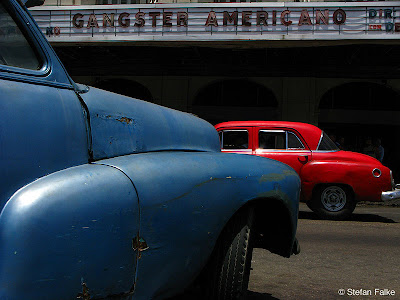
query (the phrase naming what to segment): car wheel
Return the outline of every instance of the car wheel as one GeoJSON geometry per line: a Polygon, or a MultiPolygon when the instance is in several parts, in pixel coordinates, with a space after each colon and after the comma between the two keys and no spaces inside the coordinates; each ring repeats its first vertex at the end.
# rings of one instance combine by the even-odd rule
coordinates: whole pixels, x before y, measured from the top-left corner
{"type": "Polygon", "coordinates": [[[212,258],[210,262],[208,271],[205,275],[207,276],[206,285],[203,289],[206,289],[206,299],[216,299],[220,300],[237,299],[244,299],[248,286],[253,248],[252,236],[253,232],[252,228],[254,216],[254,210],[250,208],[236,214],[228,223],[221,234],[214,250],[212,258]]]}
{"type": "Polygon", "coordinates": [[[342,220],[348,218],[354,210],[356,205],[352,191],[348,187],[340,185],[325,185],[317,188],[313,194],[313,198],[309,206],[316,214],[322,218],[326,219],[337,220],[342,220]]]}

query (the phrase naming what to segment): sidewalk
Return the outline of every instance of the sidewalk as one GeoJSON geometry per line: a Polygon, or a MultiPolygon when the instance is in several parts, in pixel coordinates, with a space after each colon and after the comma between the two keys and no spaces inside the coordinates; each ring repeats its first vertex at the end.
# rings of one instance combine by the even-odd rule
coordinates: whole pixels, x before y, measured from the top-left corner
{"type": "Polygon", "coordinates": [[[396,199],[398,200],[392,200],[384,202],[372,202],[362,201],[357,203],[357,206],[383,206],[396,207],[400,207],[400,199],[396,199]]]}

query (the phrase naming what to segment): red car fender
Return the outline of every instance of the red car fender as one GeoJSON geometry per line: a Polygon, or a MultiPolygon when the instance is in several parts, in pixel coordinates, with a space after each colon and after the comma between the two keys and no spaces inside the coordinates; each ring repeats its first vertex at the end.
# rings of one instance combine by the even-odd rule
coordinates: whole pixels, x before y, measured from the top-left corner
{"type": "Polygon", "coordinates": [[[305,165],[301,170],[302,190],[303,198],[307,201],[311,199],[314,188],[321,184],[338,184],[349,187],[353,192],[356,201],[381,201],[381,195],[382,191],[391,189],[390,182],[390,170],[386,167],[382,165],[377,166],[368,164],[363,165],[356,162],[324,161],[311,161],[305,165]],[[381,171],[381,175],[377,177],[374,176],[372,171],[378,167],[381,171]]]}

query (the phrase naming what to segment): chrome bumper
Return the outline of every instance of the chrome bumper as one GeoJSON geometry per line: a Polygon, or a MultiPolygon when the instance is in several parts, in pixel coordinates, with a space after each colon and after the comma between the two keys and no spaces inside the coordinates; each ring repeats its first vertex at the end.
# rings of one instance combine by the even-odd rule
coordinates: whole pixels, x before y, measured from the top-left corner
{"type": "MultiPolygon", "coordinates": [[[[387,201],[400,199],[400,189],[397,188],[395,190],[384,192],[382,192],[381,199],[383,201],[387,201]]],[[[397,187],[399,185],[395,186],[397,187]]]]}

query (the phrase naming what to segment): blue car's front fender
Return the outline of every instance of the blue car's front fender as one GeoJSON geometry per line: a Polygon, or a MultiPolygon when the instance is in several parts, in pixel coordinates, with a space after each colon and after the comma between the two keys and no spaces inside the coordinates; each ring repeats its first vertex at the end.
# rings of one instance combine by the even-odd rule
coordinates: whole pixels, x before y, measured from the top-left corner
{"type": "Polygon", "coordinates": [[[267,202],[280,201],[287,211],[287,219],[284,224],[290,228],[287,239],[292,242],[296,232],[300,186],[300,181],[296,172],[285,164],[261,157],[213,152],[159,152],[136,154],[100,161],[95,163],[108,165],[122,170],[134,183],[140,200],[141,218],[141,235],[147,242],[149,249],[143,252],[139,261],[135,299],[150,299],[159,296],[166,297],[179,291],[195,277],[204,265],[211,253],[222,229],[235,212],[247,203],[255,199],[263,199],[267,202]]]}
{"type": "Polygon", "coordinates": [[[7,203],[0,216],[0,299],[14,300],[29,299],[75,299],[82,290],[82,283],[87,286],[92,297],[104,297],[108,295],[130,292],[134,285],[136,269],[136,254],[132,247],[132,239],[137,235],[139,228],[139,218],[137,194],[130,180],[122,173],[114,168],[97,165],[84,165],[60,171],[37,180],[16,192],[7,203]]]}

